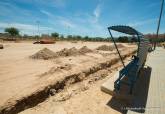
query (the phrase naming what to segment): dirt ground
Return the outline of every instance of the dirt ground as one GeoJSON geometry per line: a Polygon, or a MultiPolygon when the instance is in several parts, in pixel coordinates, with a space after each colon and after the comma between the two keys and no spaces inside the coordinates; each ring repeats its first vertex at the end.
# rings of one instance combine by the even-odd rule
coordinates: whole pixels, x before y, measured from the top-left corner
{"type": "MultiPolygon", "coordinates": [[[[111,108],[108,104],[112,97],[109,95],[101,91],[100,88],[101,84],[107,80],[109,76],[113,76],[114,72],[110,75],[106,78],[90,85],[89,89],[76,93],[76,95],[74,95],[66,100],[62,101],[57,101],[58,97],[56,96],[51,97],[44,102],[36,106],[37,107],[30,108],[19,113],[22,114],[119,114],[121,113],[111,108]]],[[[68,95],[70,91],[69,90],[67,91],[68,95]]],[[[64,96],[66,93],[63,93],[64,96]]]]}
{"type": "MultiPolygon", "coordinates": [[[[86,114],[90,113],[94,114],[107,113],[119,113],[109,107],[107,104],[109,99],[112,97],[100,91],[100,86],[108,77],[113,75],[117,68],[121,66],[121,64],[116,64],[111,68],[112,60],[118,57],[115,50],[107,51],[100,50],[96,50],[99,46],[104,45],[113,45],[109,43],[99,42],[79,42],[75,43],[67,42],[56,42],[56,44],[32,44],[32,42],[23,42],[21,43],[3,43],[4,49],[0,51],[0,101],[0,107],[9,106],[13,106],[18,105],[18,101],[27,97],[34,93],[40,92],[48,86],[51,85],[50,87],[54,86],[56,89],[49,89],[49,93],[48,98],[41,103],[32,108],[30,108],[21,112],[21,114],[30,114],[34,113],[43,114],[86,114]],[[93,51],[88,53],[68,56],[62,56],[57,58],[53,58],[48,60],[38,59],[33,59],[29,57],[33,55],[44,48],[47,48],[54,52],[58,52],[65,48],[69,49],[74,47],[77,49],[83,48],[81,47],[86,46],[93,51]],[[58,83],[64,86],[56,88],[58,83]],[[56,86],[53,85],[57,82],[56,86]]],[[[120,49],[123,55],[130,53],[135,49],[135,45],[122,44],[125,46],[120,49]]]]}

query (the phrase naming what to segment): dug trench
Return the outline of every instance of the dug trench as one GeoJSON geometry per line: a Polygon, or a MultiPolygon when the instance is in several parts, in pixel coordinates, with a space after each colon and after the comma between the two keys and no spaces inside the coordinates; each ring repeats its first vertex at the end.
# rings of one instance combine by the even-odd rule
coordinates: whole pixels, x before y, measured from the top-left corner
{"type": "MultiPolygon", "coordinates": [[[[88,69],[84,71],[80,72],[70,75],[66,76],[63,80],[58,81],[45,87],[34,93],[25,97],[23,97],[19,99],[14,102],[7,102],[7,105],[0,107],[0,114],[16,114],[26,109],[33,107],[42,102],[46,100],[50,95],[54,95],[59,93],[63,90],[64,90],[66,86],[70,86],[83,81],[85,79],[91,76],[91,74],[93,74],[101,70],[105,69],[110,68],[114,65],[118,63],[120,60],[119,58],[115,58],[113,59],[105,62],[99,63],[99,64],[88,69]],[[55,91],[52,91],[53,90],[55,91]]],[[[130,56],[136,52],[136,50],[132,51],[132,52],[122,55],[122,58],[125,59],[130,56]]]]}

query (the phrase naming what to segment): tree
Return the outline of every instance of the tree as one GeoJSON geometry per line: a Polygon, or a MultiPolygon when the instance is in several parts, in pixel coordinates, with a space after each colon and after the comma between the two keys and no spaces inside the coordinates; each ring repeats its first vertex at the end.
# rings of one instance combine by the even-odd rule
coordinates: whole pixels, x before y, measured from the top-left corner
{"type": "Polygon", "coordinates": [[[79,35],[75,36],[77,37],[77,40],[81,40],[83,38],[79,35]]]}
{"type": "Polygon", "coordinates": [[[12,37],[17,36],[15,35],[19,35],[19,30],[17,28],[11,27],[9,28],[5,28],[5,32],[9,33],[12,37]]]}
{"type": "Polygon", "coordinates": [[[88,35],[87,37],[86,35],[84,38],[85,41],[88,41],[89,39],[88,35]]]}
{"type": "Polygon", "coordinates": [[[132,39],[131,37],[131,42],[137,42],[139,40],[137,38],[133,37],[132,39]]]}
{"type": "Polygon", "coordinates": [[[128,37],[126,36],[122,36],[124,37],[119,37],[118,40],[119,42],[123,42],[124,43],[128,42],[128,37]]]}
{"type": "Polygon", "coordinates": [[[51,36],[57,38],[59,37],[59,33],[53,32],[55,33],[51,33],[51,36]]]}
{"type": "Polygon", "coordinates": [[[68,40],[72,40],[73,36],[72,35],[68,35],[67,38],[68,40]]]}
{"type": "Polygon", "coordinates": [[[65,40],[65,38],[63,34],[62,34],[58,37],[60,38],[56,40],[65,40]]]}
{"type": "Polygon", "coordinates": [[[60,38],[63,39],[64,39],[64,35],[61,35],[60,38]]]}

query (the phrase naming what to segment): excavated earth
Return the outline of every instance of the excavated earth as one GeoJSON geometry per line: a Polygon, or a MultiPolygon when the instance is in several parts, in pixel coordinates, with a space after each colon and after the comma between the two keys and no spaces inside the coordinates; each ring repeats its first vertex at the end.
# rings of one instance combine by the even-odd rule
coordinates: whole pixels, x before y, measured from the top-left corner
{"type": "MultiPolygon", "coordinates": [[[[22,111],[36,106],[40,103],[44,102],[52,97],[54,97],[53,101],[58,103],[66,101],[74,96],[79,93],[83,92],[87,90],[96,82],[105,78],[119,67],[122,65],[119,62],[119,58],[114,48],[111,43],[89,42],[79,42],[75,43],[67,42],[57,42],[56,44],[42,45],[36,45],[29,43],[23,42],[25,43],[4,43],[5,49],[0,52],[2,56],[0,59],[0,69],[2,69],[0,72],[1,75],[0,80],[0,91],[2,92],[0,95],[0,100],[2,101],[0,104],[0,114],[16,114],[22,111]],[[100,49],[99,47],[104,47],[104,49],[100,49]],[[109,49],[110,46],[113,49],[109,49]]],[[[125,60],[137,51],[135,45],[122,44],[118,44],[122,56],[125,60]]],[[[28,113],[34,113],[33,111],[28,113]]]]}

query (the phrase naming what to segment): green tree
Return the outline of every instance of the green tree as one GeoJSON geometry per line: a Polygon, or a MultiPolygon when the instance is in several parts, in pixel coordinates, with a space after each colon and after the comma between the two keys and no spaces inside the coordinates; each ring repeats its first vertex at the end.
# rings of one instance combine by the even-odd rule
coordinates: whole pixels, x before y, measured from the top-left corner
{"type": "Polygon", "coordinates": [[[78,35],[77,36],[77,40],[81,40],[82,38],[82,36],[78,35]]]}
{"type": "Polygon", "coordinates": [[[85,41],[89,41],[89,37],[87,36],[85,36],[84,39],[85,41]]]}
{"type": "Polygon", "coordinates": [[[59,33],[53,32],[55,33],[51,33],[51,36],[57,38],[59,37],[59,33]]]}
{"type": "Polygon", "coordinates": [[[72,40],[73,36],[72,35],[68,35],[67,38],[67,40],[72,40]]]}
{"type": "Polygon", "coordinates": [[[128,37],[126,36],[122,36],[124,37],[119,37],[118,40],[119,42],[123,42],[124,43],[128,42],[128,37]]]}
{"type": "Polygon", "coordinates": [[[63,39],[64,39],[64,35],[61,35],[60,38],[63,39]]]}
{"type": "Polygon", "coordinates": [[[131,42],[137,42],[139,40],[137,38],[133,37],[132,39],[131,37],[131,42]]]}
{"type": "Polygon", "coordinates": [[[5,28],[5,32],[9,33],[12,37],[17,36],[15,35],[19,35],[19,30],[18,29],[13,27],[8,27],[10,28],[5,28]]]}
{"type": "Polygon", "coordinates": [[[63,34],[60,35],[58,40],[65,40],[65,38],[63,34]]]}

